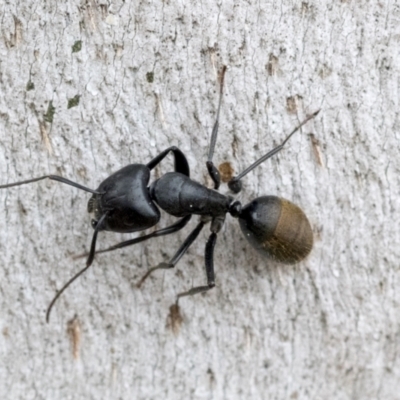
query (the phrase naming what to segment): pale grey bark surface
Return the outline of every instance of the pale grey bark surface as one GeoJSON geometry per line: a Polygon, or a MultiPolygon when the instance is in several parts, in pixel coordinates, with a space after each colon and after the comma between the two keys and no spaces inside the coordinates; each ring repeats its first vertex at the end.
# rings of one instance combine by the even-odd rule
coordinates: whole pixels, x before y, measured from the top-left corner
{"type": "MultiPolygon", "coordinates": [[[[215,162],[230,161],[237,173],[279,142],[306,114],[321,108],[321,114],[292,139],[285,150],[244,179],[243,202],[263,194],[276,194],[293,201],[306,211],[315,232],[315,248],[307,260],[291,268],[262,259],[245,241],[235,220],[229,217],[215,247],[217,287],[209,293],[181,300],[183,323],[176,334],[168,324],[169,309],[178,292],[205,282],[203,252],[209,230],[205,230],[174,271],[156,272],[139,291],[134,285],[148,268],[170,257],[195,225],[195,221],[178,234],[98,257],[92,268],[67,291],[54,308],[50,324],[45,324],[44,313],[56,290],[85,264],[71,257],[89,248],[92,232],[86,206],[89,194],[61,184],[47,181],[0,191],[0,398],[17,399],[400,399],[400,311],[399,156],[400,10],[396,2],[295,2],[291,1],[241,2],[95,2],[29,2],[0,2],[0,182],[4,183],[51,173],[59,174],[93,188],[114,171],[132,162],[145,163],[168,146],[177,145],[187,154],[194,179],[206,182],[205,161],[217,103],[217,70],[229,64],[215,162]],[[79,104],[68,109],[68,100],[79,97],[79,104]],[[74,350],[70,339],[80,342],[74,350]]],[[[99,248],[128,237],[110,233],[99,234],[99,248]]],[[[155,173],[162,174],[173,166],[168,159],[155,173]]],[[[160,227],[174,221],[166,215],[160,227]]]]}

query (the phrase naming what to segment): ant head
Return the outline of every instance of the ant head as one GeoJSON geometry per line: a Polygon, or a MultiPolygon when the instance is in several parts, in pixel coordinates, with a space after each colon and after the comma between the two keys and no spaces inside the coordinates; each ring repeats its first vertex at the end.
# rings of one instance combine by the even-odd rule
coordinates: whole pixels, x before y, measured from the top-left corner
{"type": "Polygon", "coordinates": [[[158,209],[151,200],[147,186],[150,178],[150,171],[147,166],[140,164],[131,164],[116,172],[101,183],[97,190],[98,194],[94,194],[89,200],[88,205],[88,212],[93,214],[92,226],[95,228],[104,214],[108,213],[99,230],[104,230],[122,233],[140,231],[154,226],[160,220],[160,213],[158,209]]]}

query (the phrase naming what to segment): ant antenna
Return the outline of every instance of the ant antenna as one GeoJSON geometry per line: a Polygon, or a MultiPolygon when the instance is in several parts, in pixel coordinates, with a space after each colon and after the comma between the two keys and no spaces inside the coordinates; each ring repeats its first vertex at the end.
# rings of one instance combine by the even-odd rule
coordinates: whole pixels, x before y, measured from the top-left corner
{"type": "Polygon", "coordinates": [[[280,151],[281,151],[284,146],[291,137],[296,132],[304,125],[310,120],[314,118],[321,110],[317,110],[317,111],[310,115],[297,126],[286,138],[282,143],[266,154],[256,161],[242,172],[238,175],[228,182],[228,186],[232,192],[237,193],[241,192],[241,184],[240,180],[246,175],[262,163],[280,151]]]}
{"type": "MultiPolygon", "coordinates": [[[[94,258],[97,235],[102,226],[103,222],[109,213],[107,211],[100,219],[96,225],[95,228],[92,240],[91,247],[87,260],[85,268],[80,271],[67,282],[56,295],[51,302],[47,310],[46,315],[46,321],[49,322],[50,313],[55,303],[60,296],[70,284],[88,269],[92,263],[94,258]]],[[[32,179],[6,184],[0,185],[0,189],[9,188],[36,182],[41,180],[48,179],[60,182],[74,187],[79,189],[96,195],[101,195],[105,192],[100,192],[89,188],[72,181],[60,176],[54,175],[46,175],[32,179]]]]}
{"type": "Polygon", "coordinates": [[[104,194],[101,192],[96,191],[69,180],[60,176],[52,175],[46,175],[40,177],[22,181],[12,183],[3,185],[0,185],[0,189],[12,187],[31,183],[46,179],[46,178],[60,182],[77,188],[93,194],[104,194]]]}
{"type": "Polygon", "coordinates": [[[68,281],[57,293],[49,305],[46,312],[46,321],[48,324],[49,320],[51,311],[54,305],[63,292],[68,288],[71,283],[72,283],[88,269],[91,265],[94,259],[96,243],[97,239],[97,235],[102,226],[103,223],[109,212],[105,212],[101,217],[95,227],[94,232],[92,239],[90,251],[86,263],[86,267],[81,270],[68,281]]]}

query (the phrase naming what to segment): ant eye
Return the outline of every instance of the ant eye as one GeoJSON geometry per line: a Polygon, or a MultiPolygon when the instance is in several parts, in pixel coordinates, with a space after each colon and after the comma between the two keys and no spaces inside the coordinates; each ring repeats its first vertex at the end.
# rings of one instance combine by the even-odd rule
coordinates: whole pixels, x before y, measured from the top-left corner
{"type": "Polygon", "coordinates": [[[92,227],[95,229],[98,223],[99,222],[95,220],[93,219],[92,218],[91,223],[92,227]]]}

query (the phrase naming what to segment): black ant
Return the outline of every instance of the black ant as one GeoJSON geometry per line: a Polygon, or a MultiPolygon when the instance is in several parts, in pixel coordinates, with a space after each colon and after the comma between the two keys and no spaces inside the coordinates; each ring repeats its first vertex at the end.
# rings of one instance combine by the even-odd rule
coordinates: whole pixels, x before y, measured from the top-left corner
{"type": "MultiPolygon", "coordinates": [[[[175,146],[167,148],[147,164],[131,164],[121,169],[104,180],[95,191],[60,176],[50,175],[8,184],[0,185],[0,189],[27,184],[46,179],[55,180],[93,194],[88,203],[88,212],[93,214],[92,224],[94,232],[85,267],[73,277],[61,288],[48,306],[46,319],[48,323],[51,310],[56,301],[65,289],[91,266],[96,254],[110,251],[139,243],[151,238],[171,234],[181,230],[189,221],[193,215],[200,215],[200,221],[170,260],[148,270],[139,283],[139,287],[149,275],[156,270],[173,268],[196,239],[206,223],[210,222],[211,233],[205,247],[205,264],[207,284],[193,288],[177,295],[177,302],[182,297],[207,291],[215,286],[213,255],[218,233],[223,225],[227,213],[238,219],[242,232],[251,245],[263,255],[279,262],[290,264],[303,260],[311,251],[313,244],[313,233],[307,217],[299,207],[287,200],[274,196],[266,196],[258,197],[243,207],[239,201],[217,192],[220,184],[220,175],[212,160],[216,143],[226,67],[223,67],[220,77],[220,92],[216,120],[213,127],[208,157],[206,164],[208,172],[214,184],[214,189],[210,189],[190,178],[189,166],[185,155],[175,146]],[[119,243],[111,247],[96,252],[96,243],[98,232],[103,230],[124,233],[141,231],[152,227],[158,223],[160,218],[159,208],[180,219],[174,224],[146,235],[119,243]],[[174,172],[169,172],[149,185],[150,173],[171,151],[174,157],[174,172]]],[[[239,193],[241,189],[241,179],[259,165],[280,151],[295,132],[317,115],[319,111],[310,115],[291,132],[281,144],[266,154],[228,182],[228,186],[233,193],[239,193]]]]}

